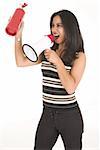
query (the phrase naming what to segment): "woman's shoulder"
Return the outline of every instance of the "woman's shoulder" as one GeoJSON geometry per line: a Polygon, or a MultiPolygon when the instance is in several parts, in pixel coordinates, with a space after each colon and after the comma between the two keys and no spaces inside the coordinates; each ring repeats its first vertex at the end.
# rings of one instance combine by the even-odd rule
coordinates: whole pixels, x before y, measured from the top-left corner
{"type": "Polygon", "coordinates": [[[81,67],[81,65],[84,66],[85,66],[86,62],[86,54],[83,52],[78,52],[77,54],[77,58],[74,60],[73,65],[74,66],[78,65],[79,66],[80,65],[81,67]]]}
{"type": "MultiPolygon", "coordinates": [[[[86,58],[86,54],[83,52],[78,52],[77,57],[79,60],[84,60],[85,62],[86,58]]],[[[76,58],[75,62],[77,60],[76,58]]]]}

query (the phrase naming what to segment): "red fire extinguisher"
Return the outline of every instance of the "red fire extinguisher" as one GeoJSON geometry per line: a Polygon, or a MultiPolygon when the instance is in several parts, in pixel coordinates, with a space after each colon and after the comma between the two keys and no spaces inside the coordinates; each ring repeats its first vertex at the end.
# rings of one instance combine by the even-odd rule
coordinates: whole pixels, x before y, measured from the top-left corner
{"type": "Polygon", "coordinates": [[[7,34],[12,36],[16,35],[19,25],[22,20],[23,16],[24,16],[25,12],[23,8],[27,6],[27,4],[25,3],[20,7],[22,8],[17,8],[14,13],[11,19],[10,20],[10,21],[5,29],[5,30],[7,34]]]}

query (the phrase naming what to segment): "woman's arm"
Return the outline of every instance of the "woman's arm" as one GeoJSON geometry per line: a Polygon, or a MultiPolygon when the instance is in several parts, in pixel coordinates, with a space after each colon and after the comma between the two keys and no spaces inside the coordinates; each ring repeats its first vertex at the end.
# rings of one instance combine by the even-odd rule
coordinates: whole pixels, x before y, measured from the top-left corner
{"type": "Polygon", "coordinates": [[[57,69],[58,73],[59,76],[62,84],[68,93],[70,94],[74,93],[81,79],[85,68],[86,62],[86,57],[84,53],[80,52],[79,55],[79,57],[75,60],[72,68],[70,72],[66,71],[65,67],[61,59],[60,58],[59,63],[56,64],[57,69]]]}
{"type": "Polygon", "coordinates": [[[58,55],[52,50],[46,50],[45,53],[45,57],[56,66],[58,73],[60,79],[62,84],[68,93],[71,94],[75,92],[75,90],[77,87],[81,79],[85,68],[86,62],[86,57],[84,53],[82,52],[79,53],[79,57],[74,61],[73,67],[72,67],[70,72],[66,70],[64,64],[58,55]]]}
{"type": "Polygon", "coordinates": [[[16,64],[18,67],[22,67],[29,66],[41,63],[41,56],[40,54],[39,58],[37,62],[33,62],[28,59],[27,60],[27,56],[26,58],[25,56],[22,49],[22,34],[24,23],[22,22],[15,37],[15,56],[16,64]]]}

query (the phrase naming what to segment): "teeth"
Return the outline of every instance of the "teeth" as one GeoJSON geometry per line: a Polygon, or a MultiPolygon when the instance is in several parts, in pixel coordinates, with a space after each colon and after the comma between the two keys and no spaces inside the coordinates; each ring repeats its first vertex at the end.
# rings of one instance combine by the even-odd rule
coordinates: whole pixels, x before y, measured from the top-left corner
{"type": "Polygon", "coordinates": [[[56,40],[59,36],[60,35],[54,35],[54,36],[56,40]]]}
{"type": "Polygon", "coordinates": [[[53,36],[58,37],[60,35],[55,35],[53,36]]]}

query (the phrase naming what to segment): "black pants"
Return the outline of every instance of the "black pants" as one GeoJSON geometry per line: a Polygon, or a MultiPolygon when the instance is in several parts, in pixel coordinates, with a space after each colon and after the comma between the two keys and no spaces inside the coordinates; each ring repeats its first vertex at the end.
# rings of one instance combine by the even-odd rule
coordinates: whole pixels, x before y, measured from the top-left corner
{"type": "Polygon", "coordinates": [[[78,106],[71,108],[61,109],[63,108],[52,108],[45,106],[44,106],[42,115],[40,120],[38,126],[35,139],[35,145],[34,150],[52,150],[53,147],[59,135],[61,135],[62,139],[64,144],[65,150],[81,150],[82,146],[82,141],[83,125],[83,121],[82,116],[80,110],[78,106]]]}

